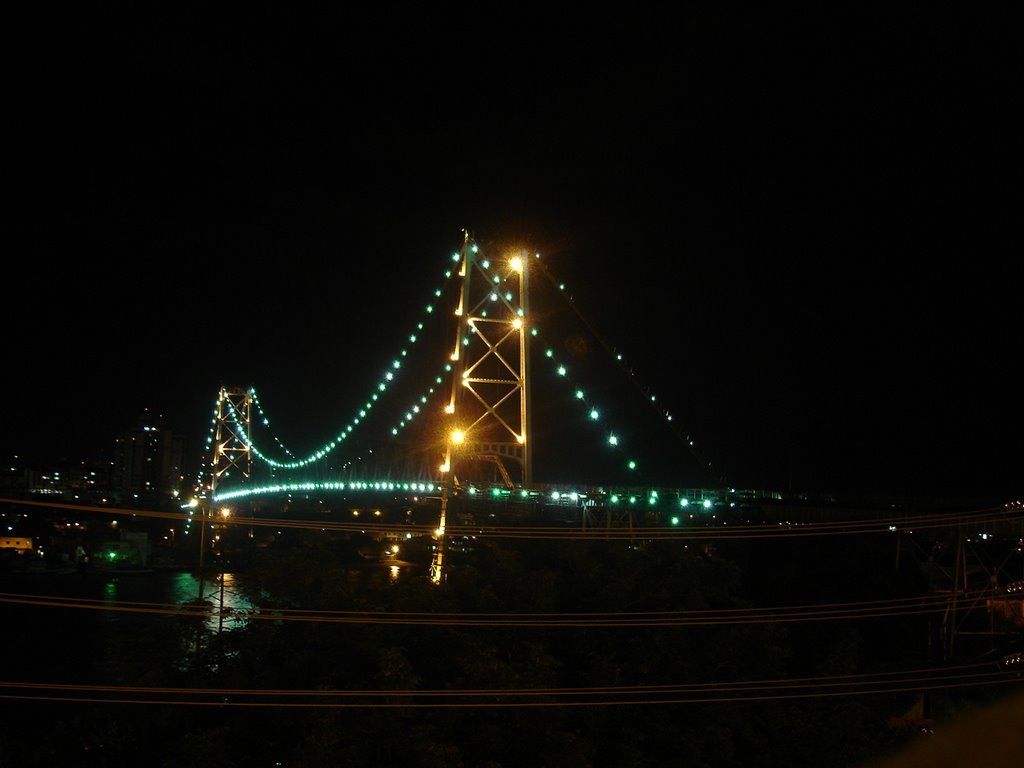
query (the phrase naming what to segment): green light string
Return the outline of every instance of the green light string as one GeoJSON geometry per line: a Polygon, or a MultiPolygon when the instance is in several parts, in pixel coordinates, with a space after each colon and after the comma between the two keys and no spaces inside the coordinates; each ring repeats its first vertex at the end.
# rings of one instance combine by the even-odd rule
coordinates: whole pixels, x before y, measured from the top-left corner
{"type": "Polygon", "coordinates": [[[202,477],[206,465],[210,463],[209,458],[215,434],[215,429],[217,421],[219,397],[219,392],[218,397],[214,402],[214,405],[212,410],[213,418],[211,419],[209,431],[205,441],[205,450],[203,454],[203,463],[198,471],[194,487],[195,494],[198,498],[202,488],[202,477]]]}
{"type": "MultiPolygon", "coordinates": [[[[428,403],[437,390],[438,386],[444,384],[445,374],[451,373],[453,369],[450,363],[445,362],[442,373],[434,378],[434,386],[429,387],[426,394],[421,394],[409,407],[400,421],[391,428],[390,433],[392,437],[397,437],[406,427],[410,426],[428,403]]],[[[487,272],[490,268],[489,260],[484,260],[477,266],[482,267],[490,282],[498,285],[509,282],[509,278],[487,272]]],[[[492,293],[491,300],[495,301],[502,297],[506,303],[513,300],[513,294],[507,290],[503,290],[501,294],[492,293]]],[[[474,243],[471,247],[474,253],[479,251],[478,245],[474,243]]],[[[520,317],[524,314],[521,308],[516,311],[520,317]]],[[[486,318],[487,310],[482,310],[480,314],[486,318]]],[[[453,260],[461,258],[458,254],[453,254],[453,260]]],[[[472,327],[469,332],[474,334],[478,331],[472,327]]],[[[347,463],[344,468],[348,467],[352,463],[347,463]]],[[[439,296],[439,291],[434,294],[439,296]]],[[[468,343],[465,339],[463,343],[468,343]]]]}
{"type": "MultiPolygon", "coordinates": [[[[391,429],[391,435],[396,436],[415,419],[422,410],[421,406],[427,404],[430,398],[436,391],[436,386],[431,386],[426,395],[422,395],[412,404],[402,420],[391,429]]],[[[509,277],[501,277],[495,274],[488,274],[490,281],[500,285],[509,281],[509,277]]],[[[505,303],[513,301],[513,294],[507,290],[502,293],[505,303]]],[[[434,378],[435,385],[440,385],[444,383],[444,376],[440,375],[434,378]]],[[[480,265],[486,272],[490,266],[489,260],[483,260],[480,265]]],[[[449,362],[444,365],[443,373],[450,373],[453,369],[449,362]]],[[[514,311],[520,316],[524,316],[523,310],[520,308],[514,311]]],[[[487,311],[483,309],[480,313],[482,317],[487,317],[487,311]]],[[[471,328],[469,333],[476,334],[476,328],[471,328]]],[[[478,251],[478,246],[473,244],[474,253],[478,251]]],[[[492,294],[492,300],[497,300],[497,294],[492,294]]]]}
{"type": "MultiPolygon", "coordinates": [[[[257,457],[269,463],[276,461],[270,459],[260,452],[252,442],[250,438],[245,435],[243,430],[238,430],[238,437],[257,457]]],[[[238,413],[233,404],[230,400],[226,400],[227,406],[234,418],[236,424],[244,423],[242,416],[238,413]]]]}
{"type": "MultiPolygon", "coordinates": [[[[412,404],[399,423],[392,427],[390,431],[392,437],[397,436],[405,427],[409,426],[418,415],[424,408],[420,407],[427,405],[430,400],[432,395],[437,391],[437,387],[444,383],[444,375],[437,375],[434,380],[435,385],[428,388],[427,393],[420,396],[417,401],[412,404]]],[[[453,370],[450,363],[446,363],[443,369],[443,373],[449,373],[453,370]]]]}
{"type": "MultiPolygon", "coordinates": [[[[468,496],[500,501],[516,498],[527,500],[546,499],[559,505],[575,505],[588,498],[605,498],[612,507],[622,504],[633,506],[641,504],[645,497],[650,506],[658,506],[660,511],[665,511],[664,504],[675,498],[675,505],[684,510],[691,508],[708,513],[716,506],[725,504],[717,490],[687,489],[692,494],[685,494],[684,489],[662,488],[646,488],[644,492],[600,489],[596,493],[574,490],[553,490],[549,488],[520,488],[512,491],[503,487],[479,488],[472,484],[465,488],[468,496]]],[[[442,487],[440,481],[409,481],[377,480],[373,481],[308,481],[256,486],[220,492],[213,497],[213,501],[220,503],[263,495],[327,492],[391,492],[421,494],[441,493],[442,487]]],[[[679,512],[665,520],[672,527],[680,526],[679,512]]],[[[727,505],[735,508],[735,501],[727,505]]],[[[697,517],[690,513],[689,518],[697,517]]]]}
{"type": "MultiPolygon", "coordinates": [[[[243,429],[237,429],[236,432],[240,440],[258,457],[267,460],[258,450],[248,437],[244,433],[243,429]]],[[[225,399],[227,407],[234,421],[237,426],[244,424],[245,420],[229,399],[225,399]]],[[[255,400],[255,390],[250,389],[249,393],[255,400]]],[[[287,451],[287,449],[278,441],[281,448],[287,451]]],[[[208,438],[208,444],[212,438],[208,438]]],[[[269,423],[266,419],[264,423],[269,423]]]]}
{"type": "Polygon", "coordinates": [[[622,354],[617,352],[597,331],[576,305],[570,294],[566,292],[565,284],[556,280],[545,264],[537,260],[542,273],[564,298],[573,311],[616,364],[628,377],[631,382],[641,393],[650,406],[668,426],[672,433],[697,460],[708,473],[708,478],[713,478],[712,463],[697,449],[692,435],[681,430],[668,410],[660,407],[658,399],[638,378],[632,368],[626,365],[622,354]]]}
{"type": "MultiPolygon", "coordinates": [[[[408,350],[403,348],[375,386],[375,390],[353,418],[343,427],[334,438],[304,458],[288,462],[278,462],[259,450],[250,440],[242,439],[258,458],[274,468],[292,470],[306,467],[326,457],[341,443],[347,439],[387,390],[402,368],[404,358],[408,357],[408,350]]],[[[429,303],[424,306],[424,312],[428,315],[434,314],[434,305],[429,303]]],[[[418,338],[415,331],[408,336],[409,344],[415,344],[418,338]]],[[[432,293],[436,299],[442,295],[442,288],[438,288],[432,293]]],[[[444,272],[445,280],[451,279],[453,272],[449,269],[444,272]]],[[[416,331],[422,331],[425,324],[421,321],[416,326],[416,331]]],[[[452,261],[458,261],[460,257],[457,253],[452,256],[452,261]]]]}
{"type": "MultiPolygon", "coordinates": [[[[587,400],[583,389],[575,388],[575,399],[580,402],[586,407],[589,420],[596,422],[601,420],[601,410],[587,400]]],[[[607,437],[607,443],[624,456],[620,443],[622,439],[612,430],[607,437]]],[[[632,472],[637,471],[638,467],[636,460],[625,456],[625,468],[632,472]]],[[[540,261],[540,253],[535,253],[532,263],[537,263],[546,277],[551,278],[545,267],[540,261]]],[[[568,369],[563,365],[557,365],[556,372],[560,377],[565,378],[568,374],[568,369]]],[[[548,348],[545,353],[546,357],[554,361],[554,353],[552,349],[548,348]]],[[[498,275],[490,275],[493,282],[500,285],[501,280],[498,275]]],[[[536,337],[539,329],[534,325],[530,330],[531,335],[536,337]]],[[[481,264],[485,271],[491,266],[485,259],[481,264]]],[[[506,292],[503,297],[507,302],[512,300],[512,295],[506,292]]],[[[493,293],[490,298],[496,301],[499,297],[498,293],[493,293]]],[[[516,310],[518,315],[523,316],[523,309],[516,310]]],[[[482,316],[486,316],[486,311],[481,311],[482,316]]],[[[564,292],[564,284],[559,289],[564,292]]]]}
{"type": "MultiPolygon", "coordinates": [[[[392,437],[396,437],[424,410],[421,406],[427,405],[431,397],[437,390],[437,386],[432,386],[411,405],[400,422],[391,428],[390,433],[392,437]]],[[[509,282],[511,276],[503,276],[490,272],[490,260],[484,258],[477,266],[488,278],[488,282],[500,286],[509,282]]],[[[513,292],[499,288],[500,292],[493,292],[490,296],[491,301],[502,300],[510,311],[514,309],[509,302],[513,302],[513,292]]],[[[450,363],[445,363],[442,375],[436,376],[434,380],[435,385],[439,386],[444,383],[444,374],[451,373],[453,369],[450,363]]],[[[479,246],[475,242],[470,246],[473,253],[479,253],[479,246]]],[[[513,311],[520,317],[524,316],[524,312],[521,307],[513,311]]],[[[480,314],[483,318],[488,316],[487,310],[481,310],[480,314]]],[[[348,462],[341,468],[345,469],[352,466],[352,462],[348,462]]],[[[458,254],[453,254],[452,259],[457,260],[462,257],[458,254]]],[[[477,334],[476,328],[470,328],[470,334],[477,334]]],[[[464,346],[469,343],[468,339],[463,339],[464,346]]],[[[535,328],[532,335],[536,335],[535,328]]],[[[440,295],[439,291],[434,295],[440,295]]]]}
{"type": "MultiPolygon", "coordinates": [[[[661,509],[666,500],[675,497],[680,508],[687,509],[692,507],[699,510],[711,511],[715,503],[705,489],[689,489],[693,494],[683,494],[682,489],[664,488],[646,488],[646,496],[649,506],[661,509]]],[[[517,496],[523,499],[542,497],[561,504],[568,502],[574,504],[595,495],[574,490],[546,490],[523,488],[516,490],[509,490],[502,486],[491,486],[488,494],[494,499],[517,496]]],[[[607,496],[610,505],[615,506],[624,503],[636,506],[644,496],[638,492],[605,491],[603,485],[596,495],[607,496]]],[[[471,484],[466,488],[469,495],[474,496],[485,491],[471,484]]],[[[678,526],[681,522],[679,516],[673,516],[668,520],[672,526],[678,526]]],[[[690,519],[695,518],[696,514],[689,514],[690,519]]],[[[735,508],[735,501],[728,505],[735,508]]]]}
{"type": "Polygon", "coordinates": [[[401,491],[417,493],[440,493],[442,486],[432,482],[358,481],[337,481],[335,482],[311,482],[289,483],[236,490],[216,494],[213,500],[220,502],[258,495],[282,493],[297,493],[321,491],[401,491]]]}
{"type": "MultiPolygon", "coordinates": [[[[264,426],[270,428],[270,422],[260,402],[255,388],[250,388],[249,392],[257,408],[258,414],[264,426]]],[[[273,439],[285,454],[293,459],[295,458],[294,454],[289,450],[277,436],[271,433],[273,439]]]]}
{"type": "MultiPolygon", "coordinates": [[[[589,401],[583,388],[573,385],[574,400],[580,404],[586,413],[588,420],[596,424],[602,420],[602,409],[598,407],[596,403],[589,401]]],[[[605,443],[616,450],[625,460],[624,466],[631,472],[638,471],[638,465],[636,460],[628,457],[624,454],[621,437],[613,430],[608,432],[605,443]]],[[[566,366],[557,362],[553,351],[550,347],[545,350],[544,356],[551,360],[554,365],[554,370],[557,376],[568,381],[569,370],[566,366]]]]}
{"type": "MultiPolygon", "coordinates": [[[[202,494],[202,478],[205,470],[210,463],[210,454],[214,437],[218,411],[219,393],[218,398],[214,400],[214,405],[212,411],[213,416],[208,434],[205,440],[205,449],[201,456],[200,467],[197,473],[195,481],[193,485],[194,490],[193,497],[198,499],[202,494]]],[[[184,532],[187,536],[190,532],[190,526],[193,518],[194,508],[192,504],[185,504],[180,508],[188,510],[189,517],[185,522],[185,527],[184,532]]]]}

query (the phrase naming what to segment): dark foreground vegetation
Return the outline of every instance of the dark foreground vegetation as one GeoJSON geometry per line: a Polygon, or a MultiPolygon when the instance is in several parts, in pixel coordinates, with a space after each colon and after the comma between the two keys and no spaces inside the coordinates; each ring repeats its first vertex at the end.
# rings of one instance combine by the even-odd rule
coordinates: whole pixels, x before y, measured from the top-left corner
{"type": "MultiPolygon", "coordinates": [[[[87,644],[69,632],[63,650],[94,654],[90,684],[145,687],[146,691],[83,691],[78,696],[98,703],[7,700],[0,703],[0,766],[404,766],[408,768],[495,768],[499,766],[860,766],[922,738],[928,727],[999,698],[1016,684],[933,690],[923,697],[912,679],[905,690],[851,693],[836,685],[848,676],[942,666],[937,637],[941,614],[908,614],[830,621],[717,623],[683,626],[599,625],[622,612],[654,618],[669,612],[821,604],[927,595],[931,586],[919,562],[872,538],[762,544],[595,541],[546,542],[481,540],[453,559],[446,585],[433,586],[420,566],[390,580],[387,565],[357,570],[349,557],[358,543],[317,531],[263,556],[242,574],[236,585],[262,613],[281,611],[276,620],[251,620],[242,628],[218,632],[201,618],[154,614],[131,633],[111,631],[87,644]],[[516,625],[468,626],[450,621],[461,616],[517,613],[516,625]],[[537,614],[592,614],[584,626],[536,626],[537,614]],[[821,688],[787,689],[739,682],[828,677],[821,688]],[[331,621],[295,621],[293,609],[358,613],[330,615],[331,621]],[[320,695],[339,690],[364,692],[346,697],[320,695]],[[218,689],[215,695],[178,689],[218,689]],[[477,690],[472,698],[449,694],[477,690]],[[352,622],[373,613],[374,622],[352,622]]],[[[428,543],[409,543],[403,555],[421,566],[429,562],[428,543]]],[[[6,679],[45,678],[8,658],[6,679]]]]}

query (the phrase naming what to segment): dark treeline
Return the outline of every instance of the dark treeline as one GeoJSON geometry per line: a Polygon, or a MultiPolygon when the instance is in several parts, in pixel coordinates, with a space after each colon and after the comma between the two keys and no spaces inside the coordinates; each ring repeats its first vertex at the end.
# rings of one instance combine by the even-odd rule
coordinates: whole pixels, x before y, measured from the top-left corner
{"type": "MultiPolygon", "coordinates": [[[[749,701],[723,701],[718,693],[694,703],[633,703],[660,697],[623,694],[535,697],[489,692],[476,703],[593,701],[593,706],[422,708],[311,708],[3,702],[1,766],[379,766],[495,768],[499,766],[859,766],[921,738],[912,728],[893,727],[918,700],[917,691],[782,699],[752,689],[749,701]]],[[[256,620],[237,630],[214,632],[200,619],[154,615],[140,635],[110,635],[94,650],[103,685],[233,689],[397,692],[347,700],[378,704],[400,704],[399,691],[581,688],[751,681],[886,672],[937,665],[935,615],[872,618],[855,621],[766,622],[682,627],[476,627],[439,623],[423,626],[256,620]]],[[[471,550],[455,555],[443,588],[416,574],[368,579],[351,565],[357,541],[315,532],[258,559],[237,581],[263,612],[277,608],[444,614],[686,611],[875,600],[928,594],[928,576],[914,557],[895,558],[892,539],[788,540],[706,546],[681,542],[476,542],[471,550]]],[[[931,693],[928,713],[940,720],[1004,694],[1005,685],[931,693]]],[[[423,544],[402,554],[429,563],[429,553],[423,544]]],[[[224,703],[270,698],[231,694],[224,703]]],[[[438,705],[453,700],[434,695],[420,700],[438,705]]]]}

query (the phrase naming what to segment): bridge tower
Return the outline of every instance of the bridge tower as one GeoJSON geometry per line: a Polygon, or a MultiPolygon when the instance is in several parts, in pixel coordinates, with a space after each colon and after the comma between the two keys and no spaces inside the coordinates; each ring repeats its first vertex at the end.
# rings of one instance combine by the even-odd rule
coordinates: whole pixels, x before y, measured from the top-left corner
{"type": "Polygon", "coordinates": [[[436,547],[430,575],[436,584],[443,580],[444,532],[449,505],[462,481],[485,480],[484,473],[497,473],[505,486],[514,487],[513,475],[523,484],[531,483],[529,354],[529,252],[517,246],[495,253],[484,253],[467,230],[464,234],[460,263],[461,290],[455,314],[458,319],[451,356],[453,371],[451,396],[444,412],[448,415],[444,462],[440,468],[445,475],[436,547]]]}
{"type": "MultiPolygon", "coordinates": [[[[213,437],[205,480],[201,482],[191,503],[190,515],[198,511],[198,520],[200,528],[199,550],[199,566],[202,573],[206,544],[206,528],[212,518],[211,506],[220,480],[236,470],[246,479],[251,478],[252,460],[251,437],[251,412],[253,397],[251,389],[231,388],[222,386],[219,392],[214,417],[213,437]]],[[[199,597],[203,597],[203,579],[200,575],[199,597]]]]}
{"type": "Polygon", "coordinates": [[[252,462],[251,439],[251,412],[253,399],[251,389],[231,388],[222,386],[219,393],[217,405],[215,431],[210,460],[210,472],[207,498],[213,498],[220,480],[236,469],[246,479],[251,478],[252,462]]]}
{"type": "MultiPolygon", "coordinates": [[[[210,439],[210,453],[197,481],[192,507],[203,507],[214,497],[220,480],[236,470],[247,479],[251,476],[252,459],[251,444],[251,410],[253,399],[251,389],[231,388],[222,386],[219,391],[213,419],[214,425],[210,439]]],[[[205,514],[205,509],[200,509],[201,514],[205,514]]]]}

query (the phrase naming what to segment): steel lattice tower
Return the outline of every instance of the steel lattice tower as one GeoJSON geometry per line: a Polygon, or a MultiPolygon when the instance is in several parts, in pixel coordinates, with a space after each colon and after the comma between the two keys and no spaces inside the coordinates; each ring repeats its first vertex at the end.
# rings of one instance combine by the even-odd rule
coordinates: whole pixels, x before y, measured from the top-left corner
{"type": "Polygon", "coordinates": [[[461,293],[455,313],[458,319],[451,359],[453,367],[452,392],[446,411],[449,425],[442,471],[446,473],[435,554],[430,574],[436,584],[443,579],[444,535],[447,509],[461,478],[484,467],[497,471],[508,488],[513,486],[511,469],[524,485],[531,482],[529,357],[528,252],[518,247],[496,255],[484,254],[466,231],[461,253],[461,293]]]}
{"type": "Polygon", "coordinates": [[[252,397],[251,390],[247,389],[221,387],[218,398],[214,439],[210,461],[210,480],[208,488],[208,498],[214,498],[219,480],[236,468],[247,479],[251,477],[252,458],[251,441],[251,415],[252,397]]]}

